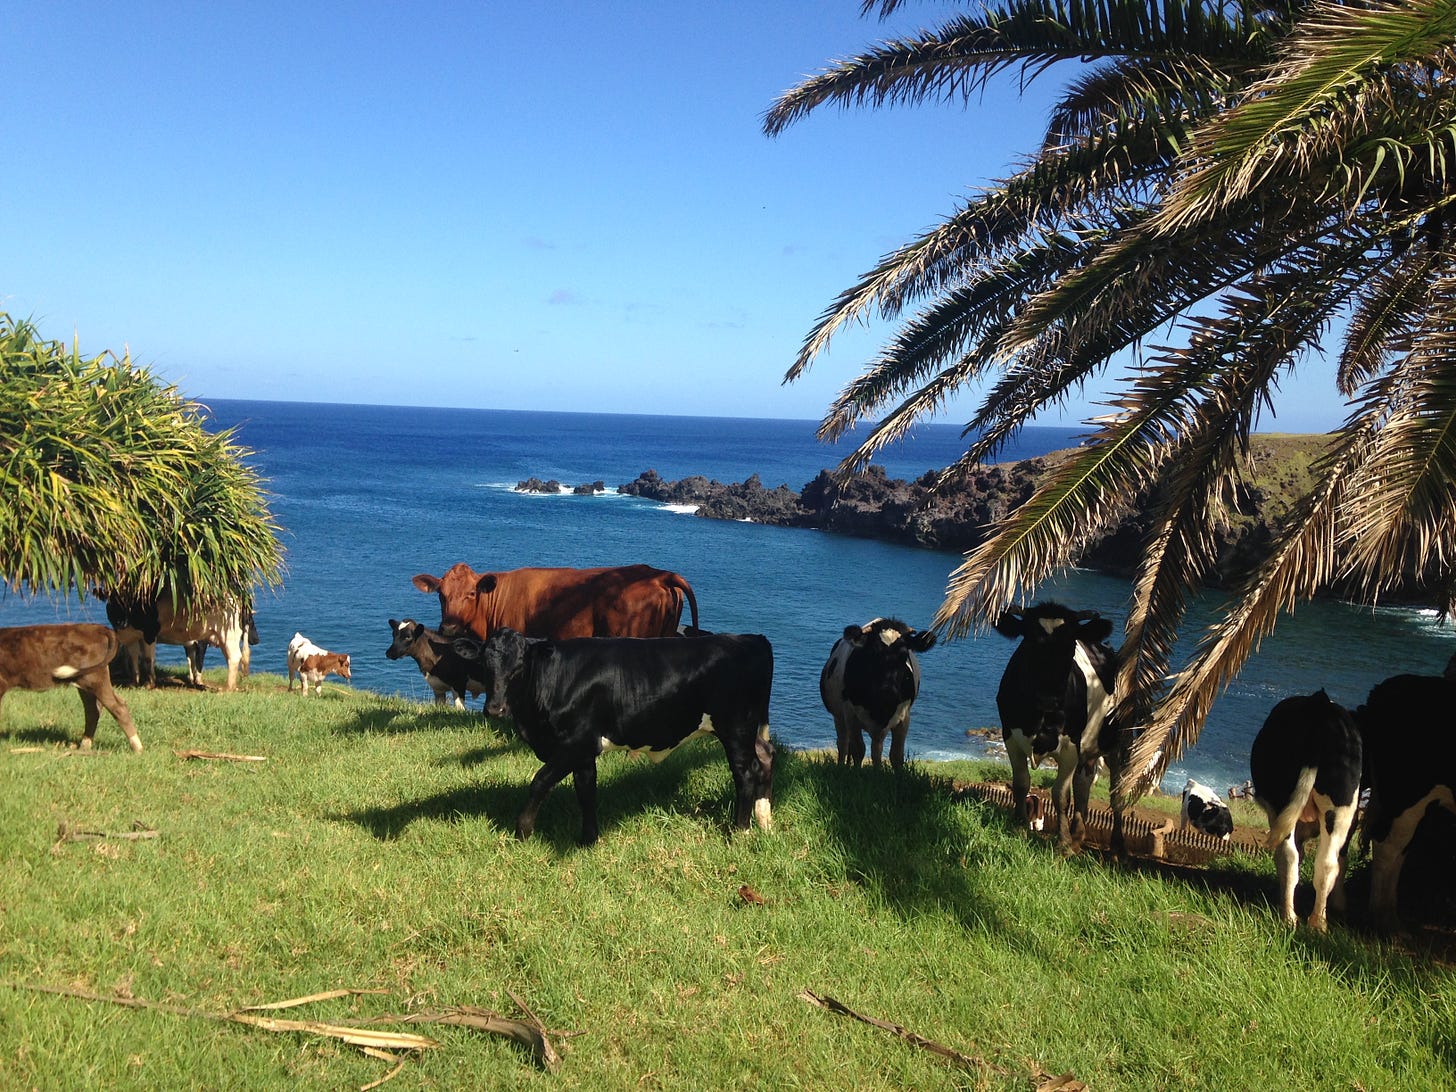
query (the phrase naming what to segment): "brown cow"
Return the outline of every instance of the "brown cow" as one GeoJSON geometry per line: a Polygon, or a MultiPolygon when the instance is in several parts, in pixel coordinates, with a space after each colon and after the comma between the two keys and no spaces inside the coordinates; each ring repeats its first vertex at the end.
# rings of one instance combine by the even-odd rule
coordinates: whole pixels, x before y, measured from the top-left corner
{"type": "Polygon", "coordinates": [[[483,640],[499,628],[510,628],[529,637],[560,639],[583,637],[664,637],[676,634],[684,602],[690,607],[694,630],[698,625],[698,611],[692,588],[680,575],[645,565],[587,569],[557,568],[525,568],[503,572],[475,573],[466,563],[456,563],[441,578],[423,573],[412,578],[415,587],[425,593],[437,593],[441,607],[440,632],[447,637],[462,636],[467,630],[483,640]]]}
{"type": "Polygon", "coordinates": [[[107,626],[90,623],[70,623],[0,628],[0,701],[9,689],[42,690],[69,683],[79,689],[85,712],[85,726],[79,748],[90,750],[99,720],[99,705],[105,707],[123,730],[133,751],[140,752],[143,748],[127,706],[113,690],[110,681],[109,665],[120,647],[117,635],[107,626]]]}

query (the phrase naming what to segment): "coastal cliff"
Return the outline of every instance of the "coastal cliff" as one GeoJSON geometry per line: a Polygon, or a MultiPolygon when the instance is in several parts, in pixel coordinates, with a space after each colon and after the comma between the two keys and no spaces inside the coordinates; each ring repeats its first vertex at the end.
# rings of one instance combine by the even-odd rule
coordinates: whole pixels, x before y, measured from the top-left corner
{"type": "MultiPolygon", "coordinates": [[[[814,529],[961,553],[983,542],[986,527],[1027,500],[1047,473],[1072,453],[1062,451],[1031,459],[981,467],[959,481],[940,483],[941,472],[932,470],[911,481],[890,478],[876,465],[841,482],[826,469],[796,492],[785,483],[768,489],[755,474],[742,483],[726,484],[696,476],[669,482],[650,469],[617,491],[666,503],[697,506],[697,516],[814,529]]],[[[1208,583],[1218,587],[1259,558],[1269,548],[1275,525],[1313,481],[1310,468],[1329,440],[1325,435],[1263,434],[1250,439],[1250,471],[1228,504],[1228,519],[1216,534],[1216,562],[1208,583]]],[[[1076,564],[1125,578],[1136,572],[1148,523],[1149,496],[1131,498],[1113,530],[1086,547],[1076,564]]],[[[1419,588],[1408,583],[1394,598],[1425,599],[1419,588]]]]}

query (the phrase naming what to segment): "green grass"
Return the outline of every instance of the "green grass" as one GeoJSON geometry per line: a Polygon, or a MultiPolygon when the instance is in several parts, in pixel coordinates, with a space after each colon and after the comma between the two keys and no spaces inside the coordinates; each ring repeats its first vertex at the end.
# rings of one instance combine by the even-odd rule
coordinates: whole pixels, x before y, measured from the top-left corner
{"type": "Polygon", "coordinates": [[[1315,1087],[1401,1090],[1452,1083],[1456,996],[1453,974],[1337,926],[1327,938],[1282,928],[1271,913],[1272,865],[1266,857],[1229,866],[1256,895],[1088,857],[1059,859],[1049,844],[1013,832],[1001,810],[950,799],[939,770],[847,771],[814,757],[781,752],[776,765],[774,830],[730,833],[731,784],[720,747],[702,740],[657,765],[615,754],[600,760],[602,840],[588,851],[574,845],[580,819],[569,785],[553,792],[529,843],[510,833],[536,760],[484,719],[327,686],[322,700],[289,695],[278,677],[254,676],[241,694],[125,690],[147,751],[134,756],[108,717],[90,757],[66,749],[80,735],[81,705],[71,691],[8,695],[0,724],[0,1088],[362,1088],[395,1066],[335,1040],[38,992],[25,986],[57,987],[214,1013],[345,987],[386,991],[310,1004],[274,1016],[356,1025],[372,1017],[472,1004],[515,1017],[514,993],[555,1031],[563,1062],[551,1076],[510,1040],[459,1027],[387,1025],[435,1037],[442,1046],[410,1058],[386,1088],[1027,1089],[1035,1072],[1071,1073],[1094,1089],[1315,1087]],[[805,1002],[806,988],[986,1062],[965,1069],[889,1033],[805,1002]],[[58,841],[58,826],[122,833],[139,823],[160,833],[154,840],[58,841]],[[262,763],[180,760],[182,748],[267,756],[262,763]]]}

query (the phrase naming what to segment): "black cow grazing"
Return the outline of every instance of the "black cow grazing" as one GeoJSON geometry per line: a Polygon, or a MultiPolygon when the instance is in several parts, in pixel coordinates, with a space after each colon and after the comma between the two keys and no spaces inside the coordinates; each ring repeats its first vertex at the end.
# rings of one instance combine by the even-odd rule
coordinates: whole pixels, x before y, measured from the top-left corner
{"type": "Polygon", "coordinates": [[[1213,789],[1189,778],[1182,792],[1180,828],[1191,828],[1224,840],[1230,839],[1234,828],[1231,810],[1213,789]]]}
{"type": "Polygon", "coordinates": [[[679,745],[698,734],[715,734],[725,750],[736,788],[735,825],[745,830],[753,818],[765,830],[770,824],[772,757],[768,718],[774,658],[769,640],[760,635],[708,634],[693,637],[547,639],[526,637],[508,628],[496,629],[483,644],[470,637],[457,639],[455,649],[467,659],[478,658],[487,693],[487,714],[512,717],[521,736],[544,764],[531,782],[528,799],[517,820],[517,838],[529,838],[546,795],[570,773],[582,814],[581,844],[590,845],[598,838],[596,758],[606,750],[625,749],[660,761],[679,745]]]}
{"type": "MultiPolygon", "coordinates": [[[[1112,623],[1091,611],[1075,611],[1054,602],[1044,602],[1021,613],[1007,611],[994,627],[1002,636],[1020,640],[1005,669],[997,693],[997,704],[1012,770],[1012,788],[1018,820],[1028,822],[1026,800],[1030,785],[1030,769],[1048,755],[1055,755],[1058,769],[1053,796],[1062,849],[1069,854],[1079,852],[1083,843],[1091,787],[1097,776],[1099,760],[1106,760],[1114,772],[1122,766],[1127,746],[1109,717],[1117,665],[1115,652],[1102,643],[1112,632],[1112,623]]],[[[1125,850],[1121,809],[1115,809],[1111,848],[1119,855],[1125,850]]]]}
{"type": "Polygon", "coordinates": [[[392,640],[385,654],[391,660],[409,657],[415,660],[426,682],[434,693],[435,704],[447,704],[452,694],[455,708],[464,710],[466,698],[485,693],[484,683],[476,677],[478,661],[464,659],[453,648],[452,640],[414,620],[408,619],[401,621],[389,618],[392,640]]]}
{"type": "Polygon", "coordinates": [[[916,654],[932,648],[937,638],[933,632],[918,632],[899,620],[876,618],[862,626],[849,625],[833,647],[819,679],[822,702],[835,721],[839,764],[861,765],[865,755],[864,735],[871,737],[873,766],[879,767],[886,733],[891,736],[890,763],[897,772],[903,767],[905,741],[909,726],[911,706],[919,691],[920,670],[916,654]]]}
{"type": "Polygon", "coordinates": [[[1362,740],[1353,717],[1322,690],[1311,695],[1286,698],[1275,705],[1252,744],[1250,762],[1254,798],[1267,814],[1270,828],[1265,846],[1275,853],[1283,921],[1295,925],[1294,892],[1299,876],[1299,846],[1317,831],[1319,840],[1314,873],[1315,901],[1308,923],[1316,932],[1326,931],[1327,903],[1340,912],[1344,907],[1343,877],[1348,839],[1357,810],[1362,767],[1362,740]]]}
{"type": "Polygon", "coordinates": [[[1376,685],[1355,715],[1364,744],[1366,784],[1371,794],[1362,833],[1371,850],[1371,911],[1377,928],[1389,932],[1397,928],[1397,889],[1407,848],[1428,809],[1436,805],[1456,813],[1456,683],[1450,677],[1398,675],[1376,685]]]}

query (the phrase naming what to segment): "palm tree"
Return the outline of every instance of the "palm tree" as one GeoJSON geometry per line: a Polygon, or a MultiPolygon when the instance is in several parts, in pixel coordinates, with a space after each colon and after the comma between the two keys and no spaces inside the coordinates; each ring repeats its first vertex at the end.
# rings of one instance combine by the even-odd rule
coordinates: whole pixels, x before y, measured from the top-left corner
{"type": "Polygon", "coordinates": [[[1332,586],[1373,599],[1402,577],[1422,576],[1449,602],[1456,548],[1456,240],[1447,229],[1456,161],[1456,4],[1449,0],[1382,0],[1368,4],[1012,1],[914,38],[890,41],[805,81],[771,107],[764,128],[773,135],[818,106],[965,98],[1008,69],[1029,81],[1068,61],[1074,66],[1040,147],[1009,179],[969,200],[938,227],[887,256],[821,314],[786,378],[800,376],[846,322],[918,308],[828,409],[819,434],[831,440],[859,421],[882,417],[844,467],[860,465],[974,379],[994,378],[967,431],[973,438],[958,470],[986,459],[1040,411],[1131,358],[1088,442],[1048,477],[1031,501],[1005,518],[953,574],[935,625],[955,637],[991,621],[1108,528],[1130,496],[1156,497],[1142,565],[1133,586],[1116,695],[1121,722],[1145,726],[1117,796],[1140,796],[1196,739],[1214,699],[1284,610],[1332,586]],[[1246,466],[1248,436],[1285,376],[1343,322],[1336,379],[1352,410],[1319,463],[1316,486],[1290,511],[1266,560],[1244,575],[1190,663],[1170,676],[1173,641],[1211,561],[1211,539],[1246,466]]]}
{"type": "Polygon", "coordinates": [[[279,584],[283,552],[258,474],[242,461],[252,453],[234,443],[232,432],[208,432],[202,425],[199,408],[127,358],[104,354],[87,360],[75,349],[39,337],[33,324],[0,313],[0,578],[12,592],[79,595],[101,586],[139,597],[154,597],[168,590],[185,595],[204,610],[232,596],[249,603],[253,586],[279,584]]]}

